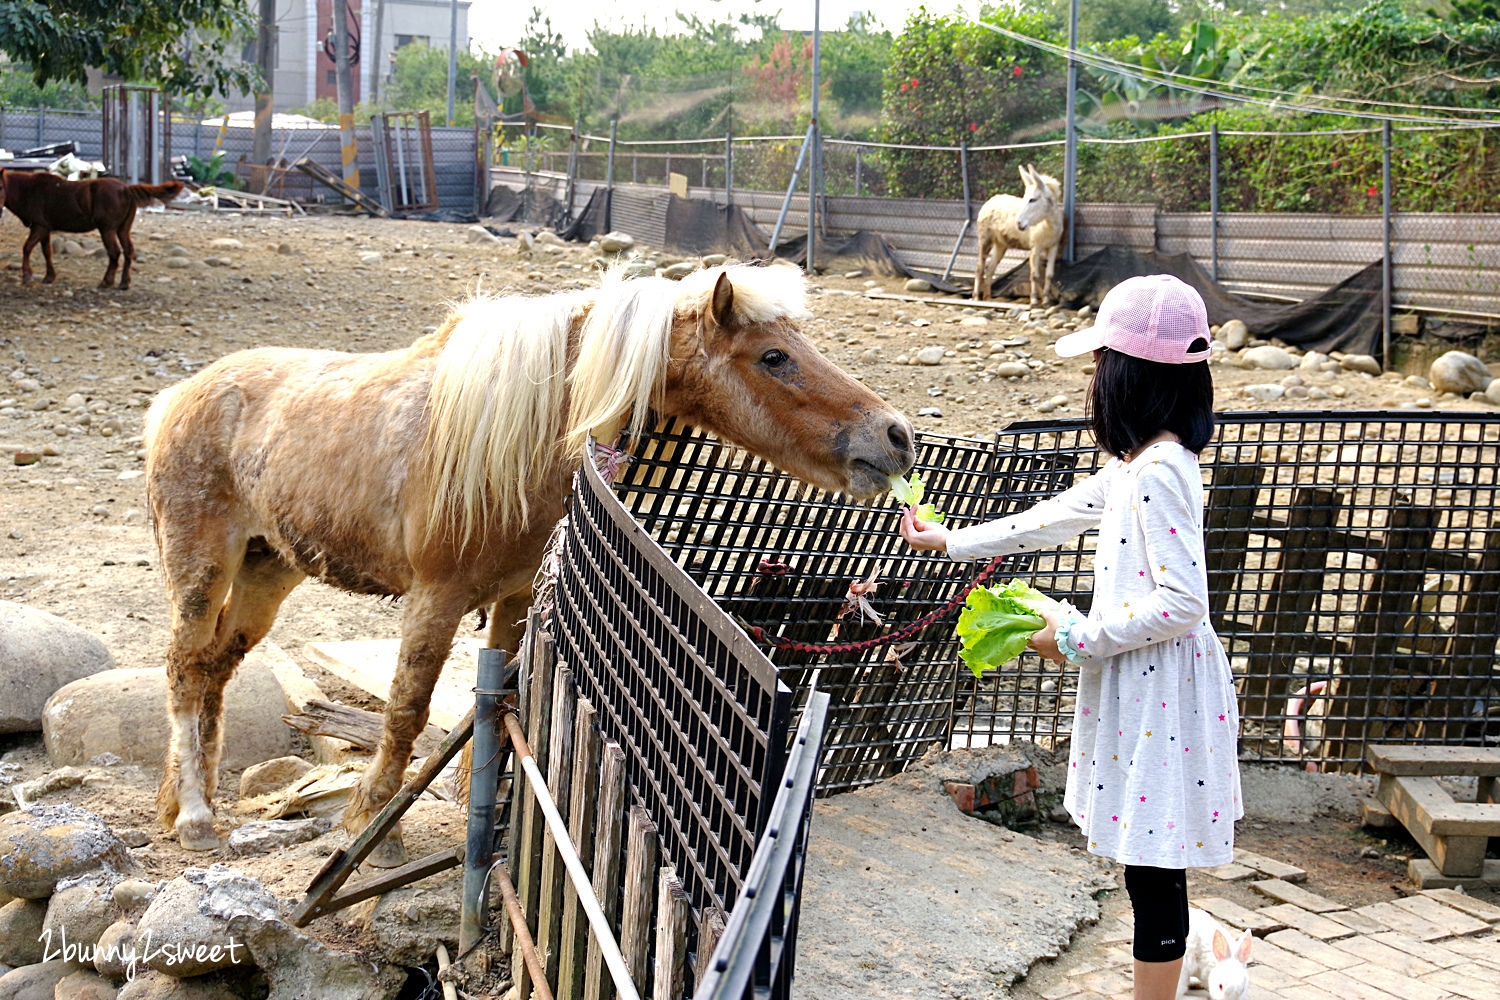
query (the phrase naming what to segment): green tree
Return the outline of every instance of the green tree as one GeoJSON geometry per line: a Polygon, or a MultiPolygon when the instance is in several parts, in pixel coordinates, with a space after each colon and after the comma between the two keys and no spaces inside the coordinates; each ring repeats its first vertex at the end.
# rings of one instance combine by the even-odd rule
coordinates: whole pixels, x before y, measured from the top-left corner
{"type": "Polygon", "coordinates": [[[39,87],[57,79],[84,83],[87,69],[98,68],[125,79],[156,81],[174,95],[250,92],[259,76],[254,66],[239,61],[240,47],[252,35],[254,23],[244,0],[0,0],[0,47],[12,60],[27,65],[39,87]]]}
{"type": "MultiPolygon", "coordinates": [[[[444,124],[446,117],[447,83],[449,56],[447,49],[430,46],[424,42],[414,42],[396,50],[390,83],[384,95],[384,103],[392,110],[428,110],[434,124],[444,124]]],[[[457,57],[455,110],[455,124],[469,126],[473,124],[472,80],[475,73],[479,75],[480,85],[492,98],[496,97],[490,75],[493,59],[483,53],[476,54],[461,50],[457,57]]]]}
{"type": "Polygon", "coordinates": [[[82,109],[96,107],[98,103],[91,98],[84,86],[71,80],[54,80],[39,86],[29,68],[22,66],[0,66],[0,105],[27,106],[40,106],[65,109],[82,109]]]}

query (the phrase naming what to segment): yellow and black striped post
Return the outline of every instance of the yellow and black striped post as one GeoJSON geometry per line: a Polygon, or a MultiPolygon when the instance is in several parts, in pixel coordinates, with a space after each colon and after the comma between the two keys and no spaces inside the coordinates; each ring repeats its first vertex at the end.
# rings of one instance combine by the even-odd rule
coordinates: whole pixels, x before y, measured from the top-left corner
{"type": "Polygon", "coordinates": [[[338,94],[340,126],[342,180],[357,192],[360,186],[357,162],[357,142],[354,129],[352,68],[348,29],[346,0],[334,0],[335,72],[338,94]]]}

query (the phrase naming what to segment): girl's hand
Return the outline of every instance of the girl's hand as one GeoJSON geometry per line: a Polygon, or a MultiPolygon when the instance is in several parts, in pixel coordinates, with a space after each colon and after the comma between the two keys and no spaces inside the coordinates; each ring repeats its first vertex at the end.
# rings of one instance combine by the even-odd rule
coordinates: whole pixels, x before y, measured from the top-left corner
{"type": "Polygon", "coordinates": [[[918,520],[912,508],[907,508],[903,513],[900,525],[900,534],[912,547],[921,550],[941,551],[946,552],[947,548],[949,531],[941,525],[918,520]]]}
{"type": "Polygon", "coordinates": [[[1028,643],[1028,647],[1045,659],[1060,664],[1065,663],[1065,656],[1058,647],[1055,637],[1060,618],[1049,609],[1041,612],[1047,623],[1045,627],[1034,634],[1028,643]]]}

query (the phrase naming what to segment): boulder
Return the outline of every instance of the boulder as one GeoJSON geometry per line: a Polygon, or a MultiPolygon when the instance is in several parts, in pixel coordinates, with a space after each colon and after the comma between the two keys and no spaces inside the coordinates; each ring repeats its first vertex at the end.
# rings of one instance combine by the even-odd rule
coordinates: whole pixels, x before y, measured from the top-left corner
{"type": "Polygon", "coordinates": [[[125,879],[118,882],[113,886],[111,894],[114,903],[126,912],[136,911],[146,906],[159,888],[158,884],[140,879],[125,879]]]}
{"type": "Polygon", "coordinates": [[[455,955],[461,914],[461,885],[456,879],[424,888],[408,887],[384,894],[365,923],[384,959],[397,965],[412,966],[422,965],[434,954],[439,943],[446,944],[455,955]]]}
{"type": "Polygon", "coordinates": [[[53,1000],[58,982],[79,968],[74,963],[60,959],[19,967],[0,977],[0,996],[7,1000],[53,1000]]]}
{"type": "Polygon", "coordinates": [[[904,290],[908,292],[919,293],[924,293],[933,291],[933,286],[928,282],[922,279],[916,278],[911,278],[906,280],[903,286],[904,290]]]}
{"type": "Polygon", "coordinates": [[[1022,362],[1012,361],[999,364],[996,369],[996,376],[1004,378],[1021,378],[1031,375],[1031,369],[1022,362]]]}
{"type": "Polygon", "coordinates": [[[915,355],[916,362],[921,365],[934,366],[942,363],[945,353],[945,348],[940,345],[932,345],[921,349],[915,355]]]}
{"type": "Polygon", "coordinates": [[[599,249],[606,254],[621,253],[631,250],[635,244],[634,238],[627,233],[620,231],[612,231],[599,238],[599,249]]]}
{"type": "Polygon", "coordinates": [[[123,872],[134,867],[125,846],[97,815],[72,805],[35,806],[0,818],[0,890],[23,899],[42,899],[50,896],[60,880],[102,868],[123,872]]]}
{"type": "Polygon", "coordinates": [[[312,770],[313,765],[302,758],[295,756],[284,756],[261,762],[245,769],[240,779],[239,798],[244,799],[252,798],[279,790],[312,770]]]}
{"type": "Polygon", "coordinates": [[[51,614],[12,602],[0,601],[0,733],[36,731],[42,727],[43,706],[50,695],[68,683],[113,668],[113,659],[101,640],[85,630],[51,614]]]}
{"type": "Polygon", "coordinates": [[[107,928],[121,917],[121,910],[115,902],[107,879],[92,875],[60,883],[48,903],[42,934],[55,948],[63,948],[64,944],[91,947],[97,942],[107,928]]]}
{"type": "Polygon", "coordinates": [[[1223,324],[1219,331],[1219,337],[1230,351],[1238,351],[1246,347],[1249,341],[1249,332],[1245,323],[1236,319],[1232,319],[1223,324]]]}
{"type": "Polygon", "coordinates": [[[728,259],[727,255],[720,253],[707,254],[701,258],[701,263],[704,268],[711,268],[720,266],[725,264],[728,259]]]}
{"type": "Polygon", "coordinates": [[[41,936],[48,906],[43,900],[15,899],[0,907],[0,961],[9,966],[23,966],[41,962],[46,951],[46,945],[41,936]]]}
{"type": "Polygon", "coordinates": [[[1267,370],[1289,370],[1298,367],[1299,362],[1296,357],[1282,348],[1268,345],[1246,349],[1241,357],[1248,367],[1267,370]]]}
{"type": "Polygon", "coordinates": [[[234,966],[255,964],[245,938],[231,930],[228,913],[247,911],[277,915],[276,902],[258,882],[219,864],[207,869],[191,868],[161,888],[138,921],[134,945],[143,963],[151,968],[180,978],[202,975],[234,966]]]}
{"type": "Polygon", "coordinates": [[[471,225],[466,229],[467,242],[471,244],[490,245],[498,244],[501,240],[481,225],[471,225]]]}
{"type": "Polygon", "coordinates": [[[229,250],[242,249],[244,245],[242,241],[236,238],[220,237],[210,241],[209,245],[211,249],[220,250],[229,250]]]}
{"type": "Polygon", "coordinates": [[[1342,368],[1347,371],[1360,372],[1378,376],[1383,371],[1380,362],[1372,356],[1363,354],[1346,354],[1339,361],[1342,368]]]}
{"type": "Polygon", "coordinates": [[[697,264],[691,261],[682,261],[667,266],[662,273],[663,277],[673,280],[680,280],[693,273],[697,270],[697,264]]]}
{"type": "Polygon", "coordinates": [[[1484,395],[1489,402],[1500,407],[1500,378],[1491,382],[1484,395]]]}
{"type": "MultiPolygon", "coordinates": [[[[42,718],[46,749],[54,764],[82,764],[101,753],[112,752],[129,764],[159,765],[165,754],[171,728],[164,707],[167,695],[166,673],[161,669],[143,668],[111,671],[87,677],[61,688],[48,700],[42,718]]],[[[291,753],[293,732],[281,719],[286,702],[267,661],[251,651],[225,690],[225,742],[222,767],[230,771],[291,753]]]]}
{"type": "Polygon", "coordinates": [[[1331,360],[1328,355],[1318,351],[1310,351],[1303,355],[1299,363],[1299,368],[1311,370],[1318,369],[1331,360]]]}
{"type": "Polygon", "coordinates": [[[1264,402],[1279,400],[1286,394],[1286,388],[1278,384],[1259,384],[1244,386],[1244,394],[1254,400],[1264,402]]]}
{"type": "Polygon", "coordinates": [[[1467,396],[1471,392],[1485,392],[1495,378],[1484,363],[1479,358],[1465,352],[1454,350],[1445,353],[1433,361],[1430,367],[1429,379],[1433,387],[1439,391],[1467,396]]]}
{"type": "Polygon", "coordinates": [[[548,229],[542,229],[535,234],[534,240],[536,244],[546,246],[550,245],[562,247],[566,246],[566,241],[553,231],[548,229]]]}
{"type": "Polygon", "coordinates": [[[118,991],[116,986],[106,978],[91,970],[78,970],[67,975],[56,984],[53,1000],[116,1000],[118,991]]]}
{"type": "MultiPolygon", "coordinates": [[[[178,979],[153,970],[142,969],[136,977],[125,984],[118,993],[117,1000],[249,1000],[266,996],[265,977],[257,970],[233,971],[185,979],[178,979]]],[[[309,994],[306,1000],[314,1000],[309,994]]]]}
{"type": "Polygon", "coordinates": [[[131,921],[119,920],[109,926],[98,938],[94,953],[94,968],[102,975],[115,979],[133,978],[140,970],[139,955],[134,948],[137,930],[136,924],[131,921]]]}
{"type": "Polygon", "coordinates": [[[622,277],[626,279],[655,276],[656,268],[651,262],[644,260],[634,260],[625,265],[621,271],[622,277]]]}

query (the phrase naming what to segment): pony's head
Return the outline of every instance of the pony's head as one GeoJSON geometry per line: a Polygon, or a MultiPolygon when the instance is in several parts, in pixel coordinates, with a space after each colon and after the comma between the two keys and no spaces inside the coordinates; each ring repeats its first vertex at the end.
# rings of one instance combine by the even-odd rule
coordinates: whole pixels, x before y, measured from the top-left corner
{"type": "Polygon", "coordinates": [[[1029,165],[1021,165],[1018,170],[1025,187],[1022,205],[1017,214],[1015,224],[1017,229],[1023,232],[1033,225],[1052,216],[1057,210],[1061,192],[1060,182],[1056,178],[1041,173],[1029,165]]]}
{"type": "MultiPolygon", "coordinates": [[[[589,357],[596,338],[585,335],[574,377],[575,436],[623,414],[629,403],[631,430],[640,430],[647,409],[691,423],[748,450],[786,472],[816,486],[864,499],[889,489],[889,476],[905,474],[914,464],[914,431],[908,419],[822,355],[797,325],[806,316],[804,275],[793,267],[732,265],[697,272],[678,283],[665,283],[655,290],[641,289],[633,297],[637,310],[658,294],[658,308],[671,308],[670,332],[661,375],[652,386],[637,382],[635,399],[590,390],[635,362],[616,360],[614,373],[601,369],[608,359],[589,357]]],[[[592,324],[611,298],[608,283],[588,321],[592,324]]],[[[638,286],[653,278],[619,285],[638,286]]]]}

